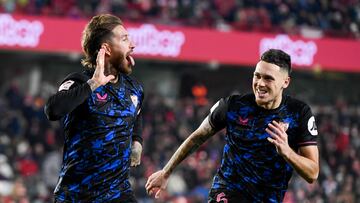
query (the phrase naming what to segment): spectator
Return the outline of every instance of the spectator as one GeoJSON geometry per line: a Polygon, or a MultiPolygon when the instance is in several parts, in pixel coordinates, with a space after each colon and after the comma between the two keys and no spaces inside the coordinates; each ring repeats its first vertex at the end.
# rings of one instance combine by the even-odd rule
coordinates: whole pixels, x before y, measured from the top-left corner
{"type": "Polygon", "coordinates": [[[99,13],[106,13],[110,12],[126,20],[145,22],[150,23],[175,24],[223,29],[227,30],[230,29],[246,31],[276,32],[283,32],[291,34],[309,33],[306,31],[311,31],[318,36],[326,35],[327,36],[349,38],[347,37],[359,38],[360,20],[360,5],[358,1],[352,0],[336,0],[332,1],[312,0],[304,0],[300,1],[288,0],[280,0],[276,1],[264,0],[257,1],[243,0],[239,1],[231,0],[212,0],[208,1],[200,0],[170,0],[166,1],[148,0],[137,1],[135,0],[103,0],[99,1],[95,0],[88,1],[80,0],[73,0],[63,1],[59,0],[35,1],[22,0],[24,1],[5,0],[0,2],[0,11],[10,13],[20,14],[56,16],[74,18],[87,18],[99,13]]]}

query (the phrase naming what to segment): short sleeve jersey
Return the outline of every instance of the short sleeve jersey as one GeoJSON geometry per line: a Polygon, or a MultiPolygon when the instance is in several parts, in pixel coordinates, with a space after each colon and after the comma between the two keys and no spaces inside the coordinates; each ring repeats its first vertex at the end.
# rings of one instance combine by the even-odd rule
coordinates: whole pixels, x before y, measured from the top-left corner
{"type": "Polygon", "coordinates": [[[260,107],[256,104],[254,94],[246,94],[244,95],[235,95],[219,100],[212,108],[209,117],[210,124],[217,130],[226,128],[226,143],[223,150],[223,155],[221,165],[214,178],[212,189],[219,189],[228,191],[239,192],[254,200],[254,202],[260,202],[272,200],[275,202],[281,202],[283,198],[293,171],[292,167],[278,154],[274,145],[270,143],[266,138],[270,136],[265,130],[270,122],[275,120],[281,123],[286,130],[290,147],[296,152],[300,146],[317,145],[317,130],[314,117],[309,106],[306,104],[289,96],[284,96],[279,107],[275,109],[269,110],[260,107]]]}

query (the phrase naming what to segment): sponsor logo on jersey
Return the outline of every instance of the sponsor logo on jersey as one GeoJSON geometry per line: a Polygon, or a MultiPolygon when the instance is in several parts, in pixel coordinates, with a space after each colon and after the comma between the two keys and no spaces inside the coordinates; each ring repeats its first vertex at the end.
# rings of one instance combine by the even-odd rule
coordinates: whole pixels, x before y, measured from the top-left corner
{"type": "Polygon", "coordinates": [[[239,117],[239,121],[240,125],[242,125],[247,126],[248,124],[249,119],[247,118],[242,118],[240,115],[239,117]]]}
{"type": "Polygon", "coordinates": [[[283,126],[285,133],[287,131],[289,127],[289,123],[285,122],[279,122],[280,125],[283,126]]]}
{"type": "Polygon", "coordinates": [[[106,102],[107,100],[108,94],[106,93],[103,95],[99,94],[101,93],[96,93],[97,101],[102,102],[106,102]]]}

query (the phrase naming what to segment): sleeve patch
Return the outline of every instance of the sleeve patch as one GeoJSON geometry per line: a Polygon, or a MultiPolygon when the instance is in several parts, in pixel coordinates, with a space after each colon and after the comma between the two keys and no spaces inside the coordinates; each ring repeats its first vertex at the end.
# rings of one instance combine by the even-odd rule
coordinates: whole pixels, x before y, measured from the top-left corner
{"type": "Polygon", "coordinates": [[[60,86],[58,91],[67,90],[71,89],[70,88],[74,83],[74,81],[73,80],[69,80],[65,82],[60,86]]]}
{"type": "Polygon", "coordinates": [[[307,124],[308,130],[309,131],[311,135],[316,136],[318,135],[317,127],[316,125],[314,116],[313,116],[311,117],[310,117],[307,124]]]}

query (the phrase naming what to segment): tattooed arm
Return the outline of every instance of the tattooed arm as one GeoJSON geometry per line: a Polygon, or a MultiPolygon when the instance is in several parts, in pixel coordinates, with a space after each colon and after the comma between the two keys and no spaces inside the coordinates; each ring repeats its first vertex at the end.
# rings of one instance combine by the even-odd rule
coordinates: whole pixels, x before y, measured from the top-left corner
{"type": "Polygon", "coordinates": [[[166,176],[169,176],[177,165],[180,163],[187,157],[192,153],[196,151],[202,144],[212,136],[216,133],[215,132],[209,122],[207,116],[197,130],[194,131],[181,145],[176,151],[168,162],[163,169],[166,176]]]}
{"type": "Polygon", "coordinates": [[[210,124],[207,116],[202,123],[181,145],[176,151],[168,162],[163,169],[151,175],[148,180],[145,186],[147,191],[150,195],[157,190],[155,198],[159,198],[161,191],[165,189],[167,185],[168,179],[173,170],[187,157],[192,153],[198,149],[203,143],[216,133],[216,132],[210,124]]]}

